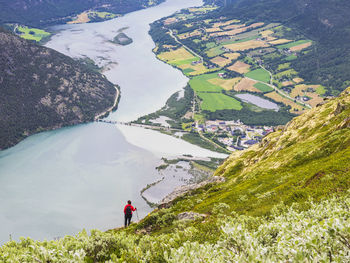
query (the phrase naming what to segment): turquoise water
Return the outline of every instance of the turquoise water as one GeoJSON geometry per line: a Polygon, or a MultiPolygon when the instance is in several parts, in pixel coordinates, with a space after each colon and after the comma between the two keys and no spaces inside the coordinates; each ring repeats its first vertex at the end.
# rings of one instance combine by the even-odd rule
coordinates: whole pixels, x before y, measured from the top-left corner
{"type": "MultiPolygon", "coordinates": [[[[221,156],[185,142],[163,134],[134,127],[121,127],[100,123],[93,123],[41,133],[30,137],[10,149],[0,152],[0,243],[8,242],[10,234],[16,241],[21,236],[29,236],[35,239],[50,239],[69,234],[75,234],[83,229],[97,229],[105,230],[120,226],[123,222],[122,210],[127,200],[131,199],[138,208],[140,218],[152,210],[140,196],[140,190],[146,185],[158,180],[160,176],[154,168],[160,163],[160,157],[187,154],[195,156],[221,156]]],[[[187,79],[178,71],[156,59],[151,50],[155,46],[148,34],[149,23],[162,17],[167,16],[182,8],[202,4],[200,0],[170,0],[158,6],[129,14],[123,17],[101,23],[79,25],[59,26],[60,32],[46,45],[73,57],[87,56],[95,60],[100,65],[105,67],[105,75],[111,81],[121,86],[122,99],[118,110],[111,118],[121,120],[131,120],[162,107],[169,96],[185,86],[187,79]],[[133,44],[126,46],[117,46],[109,42],[121,27],[130,27],[124,32],[134,39],[133,44]]]]}

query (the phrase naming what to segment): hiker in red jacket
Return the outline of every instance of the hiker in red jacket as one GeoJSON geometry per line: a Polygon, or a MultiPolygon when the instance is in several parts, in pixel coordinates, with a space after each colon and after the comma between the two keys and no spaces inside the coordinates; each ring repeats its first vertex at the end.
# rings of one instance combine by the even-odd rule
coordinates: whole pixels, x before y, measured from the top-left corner
{"type": "Polygon", "coordinates": [[[131,205],[131,201],[129,200],[128,199],[128,204],[126,205],[124,209],[125,219],[125,227],[129,226],[130,224],[130,223],[132,216],[132,212],[136,210],[136,206],[135,208],[131,205]]]}

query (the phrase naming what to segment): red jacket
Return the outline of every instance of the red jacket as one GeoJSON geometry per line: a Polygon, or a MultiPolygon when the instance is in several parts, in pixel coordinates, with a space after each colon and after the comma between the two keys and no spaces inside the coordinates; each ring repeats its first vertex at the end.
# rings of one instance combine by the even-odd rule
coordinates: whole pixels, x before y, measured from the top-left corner
{"type": "Polygon", "coordinates": [[[124,214],[126,213],[126,209],[129,205],[131,207],[131,211],[135,211],[136,210],[131,204],[127,204],[124,209],[124,214]]]}

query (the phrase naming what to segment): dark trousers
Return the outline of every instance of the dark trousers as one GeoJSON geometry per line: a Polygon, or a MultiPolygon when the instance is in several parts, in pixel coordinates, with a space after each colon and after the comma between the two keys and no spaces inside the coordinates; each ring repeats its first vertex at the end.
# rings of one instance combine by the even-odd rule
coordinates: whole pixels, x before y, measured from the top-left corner
{"type": "Polygon", "coordinates": [[[125,213],[125,227],[129,226],[131,221],[132,215],[126,215],[125,213]]]}

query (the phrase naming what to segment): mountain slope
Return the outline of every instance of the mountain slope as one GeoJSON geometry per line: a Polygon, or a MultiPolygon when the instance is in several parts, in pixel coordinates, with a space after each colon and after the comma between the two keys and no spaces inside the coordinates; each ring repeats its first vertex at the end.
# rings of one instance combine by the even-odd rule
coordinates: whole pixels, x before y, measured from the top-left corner
{"type": "Polygon", "coordinates": [[[150,0],[120,0],[116,1],[110,0],[54,0],[56,1],[48,0],[16,0],[12,1],[0,0],[0,23],[19,23],[34,26],[42,26],[64,22],[65,18],[89,9],[95,9],[95,10],[112,12],[118,14],[124,14],[130,12],[160,3],[163,0],[148,1],[150,0]]]}
{"type": "Polygon", "coordinates": [[[116,87],[100,74],[92,71],[72,59],[53,50],[37,45],[6,32],[0,30],[0,150],[12,146],[25,137],[36,132],[85,122],[93,120],[95,116],[103,112],[113,105],[116,95],[116,87]]]}

